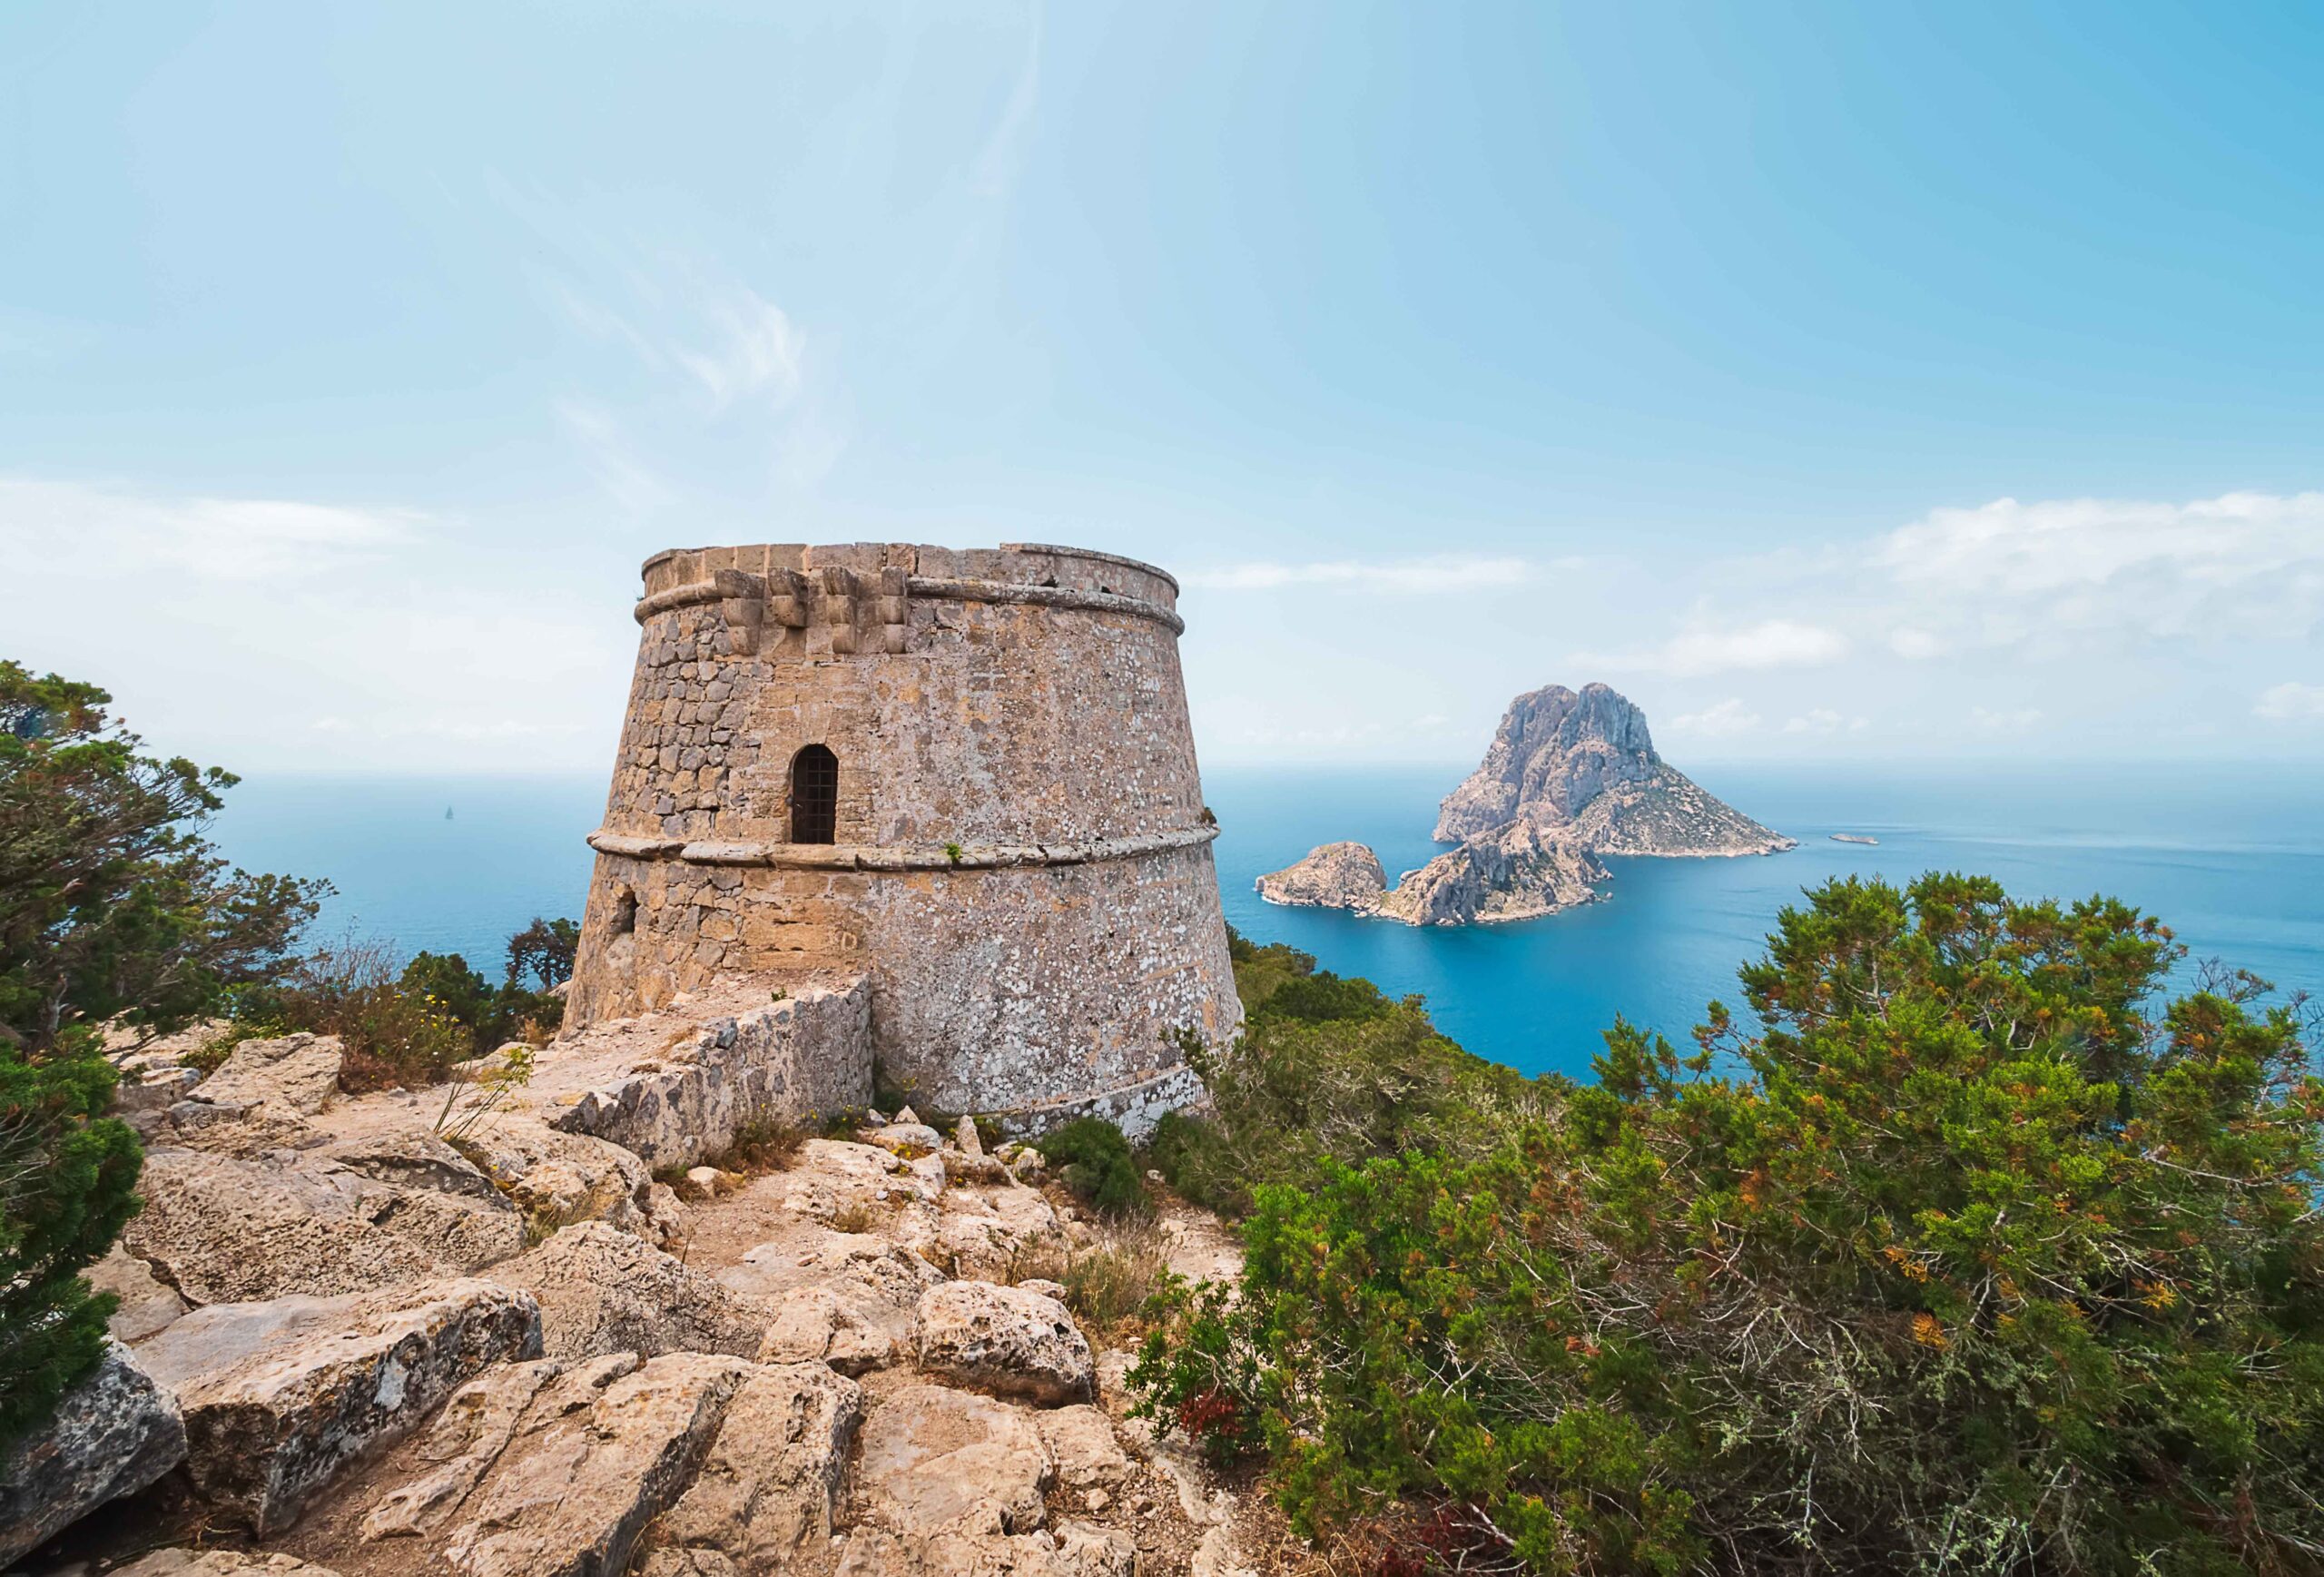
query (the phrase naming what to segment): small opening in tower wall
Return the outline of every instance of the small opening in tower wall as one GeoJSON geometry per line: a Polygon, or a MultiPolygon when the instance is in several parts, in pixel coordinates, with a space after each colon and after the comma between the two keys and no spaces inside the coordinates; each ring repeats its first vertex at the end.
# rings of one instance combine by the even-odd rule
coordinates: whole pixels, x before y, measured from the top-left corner
{"type": "Polygon", "coordinates": [[[793,757],[791,769],[791,841],[795,843],[835,843],[835,831],[838,767],[835,754],[821,744],[804,745],[793,757]]]}
{"type": "Polygon", "coordinates": [[[616,936],[631,933],[635,929],[637,903],[635,892],[625,887],[619,890],[615,896],[610,917],[610,933],[616,936]]]}

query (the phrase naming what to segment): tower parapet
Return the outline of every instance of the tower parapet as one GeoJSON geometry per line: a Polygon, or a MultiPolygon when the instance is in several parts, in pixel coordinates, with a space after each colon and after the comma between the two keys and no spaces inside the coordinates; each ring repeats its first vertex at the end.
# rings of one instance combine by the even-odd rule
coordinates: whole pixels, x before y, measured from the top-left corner
{"type": "Polygon", "coordinates": [[[1217,1042],[1240,1024],[1177,650],[1177,583],[1164,571],[1110,555],[1030,544],[967,551],[897,544],[750,546],[665,551],[645,565],[639,656],[604,824],[567,1014],[576,1028],[661,1006],[677,993],[754,978],[773,986],[858,973],[872,979],[871,1040],[884,1079],[926,1106],[1042,1122],[1091,1109],[1137,1126],[1197,1092],[1176,1044],[1184,1029],[1217,1042]]]}

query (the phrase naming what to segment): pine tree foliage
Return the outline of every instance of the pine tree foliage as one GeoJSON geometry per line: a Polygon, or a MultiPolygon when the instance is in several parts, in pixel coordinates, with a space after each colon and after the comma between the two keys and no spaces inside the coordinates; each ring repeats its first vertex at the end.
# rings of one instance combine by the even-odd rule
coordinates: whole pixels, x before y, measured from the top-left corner
{"type": "Polygon", "coordinates": [[[100,1357],[110,1300],[93,1295],[79,1272],[103,1254],[133,1211],[142,1153],[131,1130],[105,1112],[115,1073],[99,1051],[99,1026],[110,1020],[162,1034],[219,1010],[233,987],[271,978],[288,966],[287,950],[325,891],[318,884],[235,871],[211,848],[203,832],[232,775],[143,754],[142,741],[112,722],[103,690],[0,662],[0,1446],[44,1417],[59,1395],[100,1357]]]}

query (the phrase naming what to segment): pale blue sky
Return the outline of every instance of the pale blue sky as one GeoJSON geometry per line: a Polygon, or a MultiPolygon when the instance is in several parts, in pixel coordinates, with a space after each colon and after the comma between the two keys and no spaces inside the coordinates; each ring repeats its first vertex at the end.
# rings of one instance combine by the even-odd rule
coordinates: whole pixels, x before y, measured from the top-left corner
{"type": "Polygon", "coordinates": [[[2324,755],[2324,13],[2309,6],[1600,5],[117,5],[18,3],[0,11],[0,537],[11,592],[0,650],[111,685],[150,735],[238,766],[604,767],[627,676],[635,563],[661,546],[734,539],[1065,540],[1154,558],[1187,580],[1187,663],[1206,760],[1470,757],[1515,689],[1604,677],[1641,701],[1672,756],[2324,755]]]}

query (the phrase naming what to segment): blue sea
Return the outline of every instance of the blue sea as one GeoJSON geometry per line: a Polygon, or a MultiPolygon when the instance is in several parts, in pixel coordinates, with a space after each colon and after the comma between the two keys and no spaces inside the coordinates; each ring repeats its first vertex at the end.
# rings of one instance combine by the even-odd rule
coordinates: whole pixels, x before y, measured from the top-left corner
{"type": "MultiPolygon", "coordinates": [[[[2289,768],[2245,767],[2158,772],[2072,766],[2031,774],[2023,764],[1915,769],[1707,768],[1697,780],[1745,813],[1802,841],[1787,854],[1728,860],[1612,860],[1607,901],[1537,921],[1489,928],[1428,929],[1261,902],[1252,882],[1321,843],[1351,838],[1372,843],[1392,875],[1429,859],[1435,803],[1465,772],[1460,766],[1206,772],[1206,793],[1224,828],[1216,848],[1226,918],[1254,940],[1291,942],[1341,973],[1366,976],[1393,994],[1423,993],[1440,1028],[1472,1050],[1525,1070],[1583,1075],[1617,1013],[1680,1038],[1715,996],[1738,1003],[1733,977],[1801,889],[1849,872],[1903,880],[1932,867],[1994,875],[2014,893],[2070,899],[2105,891],[2162,918],[2199,960],[2216,957],[2292,989],[2324,991],[2324,815],[2312,775],[2289,768]],[[1877,837],[1873,847],[1830,842],[1834,831],[1877,837]]],[[[591,857],[581,839],[598,823],[605,788],[596,779],[255,777],[235,789],[216,832],[227,853],[247,867],[327,877],[338,889],[319,931],[385,936],[409,951],[457,951],[497,977],[507,936],[537,915],[580,915],[591,857]]]]}

